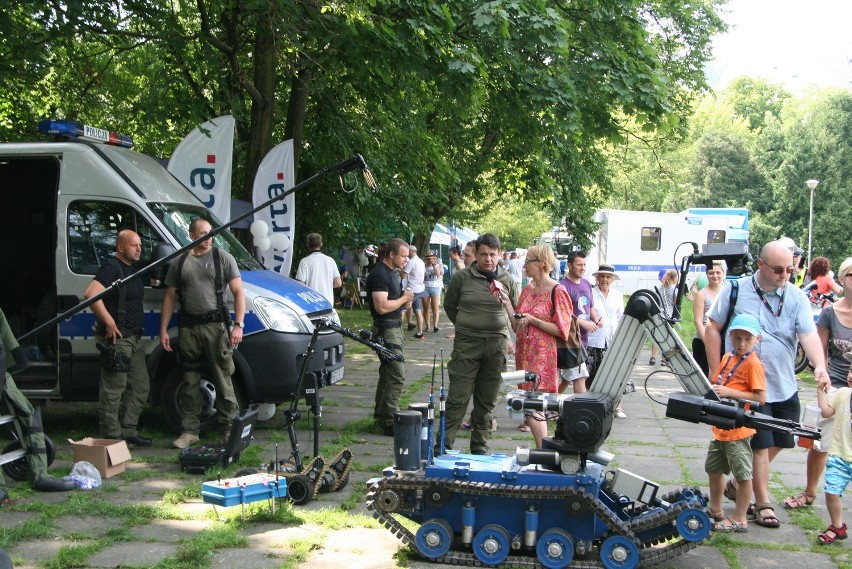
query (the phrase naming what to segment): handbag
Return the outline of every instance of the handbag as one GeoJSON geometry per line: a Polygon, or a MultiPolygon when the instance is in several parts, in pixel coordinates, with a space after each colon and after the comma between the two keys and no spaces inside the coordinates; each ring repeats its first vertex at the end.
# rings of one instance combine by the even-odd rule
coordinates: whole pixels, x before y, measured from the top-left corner
{"type": "MultiPolygon", "coordinates": [[[[582,343],[579,326],[577,318],[572,315],[572,319],[568,339],[564,340],[560,337],[556,336],[557,348],[557,367],[560,369],[569,369],[578,367],[587,361],[588,357],[586,350],[582,343]]],[[[555,314],[555,292],[556,286],[551,291],[552,310],[552,314],[555,314]]]]}

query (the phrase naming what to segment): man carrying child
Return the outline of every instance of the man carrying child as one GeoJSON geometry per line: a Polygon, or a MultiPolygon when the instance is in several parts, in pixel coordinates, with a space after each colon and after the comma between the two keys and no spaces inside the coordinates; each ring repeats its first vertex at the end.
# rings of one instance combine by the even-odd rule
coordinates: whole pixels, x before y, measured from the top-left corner
{"type": "MultiPolygon", "coordinates": [[[[752,494],[752,481],[753,457],[750,442],[756,431],[746,426],[728,430],[713,426],[713,438],[709,446],[705,467],[709,477],[711,515],[714,519],[713,530],[721,532],[746,532],[748,527],[746,517],[752,494]],[[722,502],[727,476],[731,472],[737,483],[735,507],[734,512],[726,518],[722,506],[722,502]]],[[[728,332],[733,350],[723,357],[715,375],[711,377],[712,389],[721,398],[753,401],[761,404],[765,401],[766,389],[764,366],[754,351],[761,334],[759,321],[753,315],[739,314],[732,321],[728,332]]]]}

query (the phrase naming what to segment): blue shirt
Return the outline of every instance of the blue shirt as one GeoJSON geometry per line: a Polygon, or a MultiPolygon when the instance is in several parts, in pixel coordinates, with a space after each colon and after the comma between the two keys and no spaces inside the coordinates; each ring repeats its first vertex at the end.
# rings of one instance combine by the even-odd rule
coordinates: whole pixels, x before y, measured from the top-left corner
{"type": "MultiPolygon", "coordinates": [[[[753,277],[738,278],[739,290],[733,315],[748,314],[756,317],[760,322],[762,338],[755,348],[755,353],[763,363],[766,371],[766,402],[780,402],[789,399],[797,392],[798,388],[795,377],[794,362],[799,334],[816,331],[810,304],[803,291],[788,283],[782,288],[769,292],[764,292],[764,296],[774,312],[772,313],[764,304],[756,292],[753,277]],[[783,290],[784,305],[779,316],[773,314],[777,312],[783,290]]],[[[726,283],[710,309],[709,319],[717,323],[724,323],[727,317],[730,298],[731,284],[726,283]]],[[[728,333],[724,339],[725,351],[731,351],[732,347],[728,333]]]]}

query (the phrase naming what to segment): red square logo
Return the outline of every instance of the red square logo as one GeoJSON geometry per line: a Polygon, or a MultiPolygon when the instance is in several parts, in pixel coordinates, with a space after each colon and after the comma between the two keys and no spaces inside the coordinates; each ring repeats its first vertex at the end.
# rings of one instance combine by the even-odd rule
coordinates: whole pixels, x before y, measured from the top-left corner
{"type": "Polygon", "coordinates": [[[277,173],[277,179],[279,180],[283,180],[284,178],[284,174],[282,172],[278,172],[280,173],[277,173]]]}
{"type": "Polygon", "coordinates": [[[207,155],[207,163],[210,164],[215,164],[216,162],[216,157],[214,154],[211,154],[207,155]]]}

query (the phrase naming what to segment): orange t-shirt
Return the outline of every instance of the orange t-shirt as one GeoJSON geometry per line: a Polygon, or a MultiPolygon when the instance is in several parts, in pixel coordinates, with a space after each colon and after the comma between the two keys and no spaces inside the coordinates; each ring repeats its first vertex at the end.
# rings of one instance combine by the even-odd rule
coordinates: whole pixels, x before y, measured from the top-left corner
{"type": "MultiPolygon", "coordinates": [[[[736,369],[730,379],[726,379],[731,370],[743,358],[727,353],[723,358],[715,374],[710,379],[712,384],[716,384],[718,375],[722,374],[722,382],[725,386],[738,391],[751,392],[766,389],[764,366],[755,353],[748,356],[736,369]]],[[[715,427],[712,427],[714,439],[721,441],[733,441],[740,440],[755,434],[757,430],[746,427],[741,427],[728,430],[715,427]]]]}

